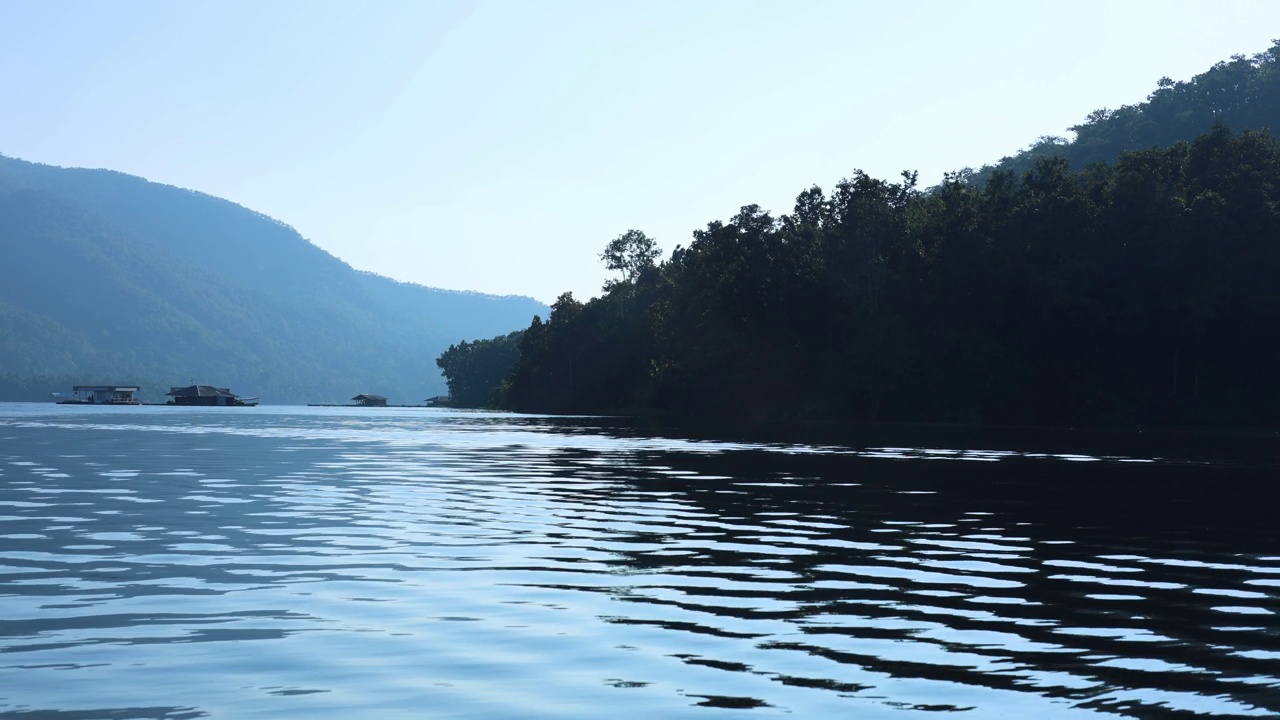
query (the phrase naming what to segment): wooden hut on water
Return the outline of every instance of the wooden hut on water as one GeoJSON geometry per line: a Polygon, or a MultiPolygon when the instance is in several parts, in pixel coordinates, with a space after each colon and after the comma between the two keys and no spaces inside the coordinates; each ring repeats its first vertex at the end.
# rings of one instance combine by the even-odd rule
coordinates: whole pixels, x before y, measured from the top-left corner
{"type": "Polygon", "coordinates": [[[258,404],[258,398],[242,398],[232,393],[229,389],[199,384],[185,387],[171,387],[170,391],[165,394],[172,398],[167,404],[182,406],[254,406],[258,404]]]}

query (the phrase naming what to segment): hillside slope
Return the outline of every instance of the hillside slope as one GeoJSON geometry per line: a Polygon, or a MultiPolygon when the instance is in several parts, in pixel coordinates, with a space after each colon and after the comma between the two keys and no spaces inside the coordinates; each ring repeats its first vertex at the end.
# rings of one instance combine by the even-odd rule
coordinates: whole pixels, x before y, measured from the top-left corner
{"type": "Polygon", "coordinates": [[[1056,136],[1045,136],[1030,147],[973,173],[972,179],[980,184],[987,182],[995,172],[1010,172],[1019,177],[1032,170],[1038,160],[1053,157],[1064,157],[1075,171],[1094,163],[1113,162],[1124,152],[1169,146],[1178,141],[1189,141],[1219,124],[1238,130],[1263,130],[1280,131],[1280,39],[1267,50],[1250,57],[1237,55],[1184,82],[1163,77],[1145,101],[1112,109],[1103,108],[1091,112],[1081,124],[1068,128],[1076,135],[1073,140],[1056,136]]]}
{"type": "Polygon", "coordinates": [[[200,381],[225,386],[268,402],[341,402],[358,392],[375,392],[400,403],[415,403],[445,390],[433,359],[451,343],[467,337],[502,333],[524,325],[546,307],[530,299],[431,289],[357,271],[302,238],[289,226],[224,200],[110,171],[55,168],[0,156],[0,399],[41,399],[71,383],[132,382],[143,384],[145,398],[158,401],[169,385],[200,381]]]}
{"type": "Polygon", "coordinates": [[[520,411],[584,414],[640,413],[720,424],[887,421],[1126,427],[1154,424],[1280,428],[1280,141],[1268,128],[1280,128],[1280,41],[1265,54],[1233,58],[1182,84],[1165,79],[1145,103],[1092,113],[1073,143],[1054,140],[982,171],[952,173],[930,191],[917,190],[914,172],[893,183],[856,172],[827,191],[814,185],[798,194],[792,213],[776,216],[753,204],[727,220],[712,220],[664,262],[654,262],[641,231],[618,237],[629,275],[584,304],[567,293],[519,336],[519,355],[506,378],[488,372],[508,356],[506,337],[455,346],[439,358],[451,386],[485,402],[520,411]]]}

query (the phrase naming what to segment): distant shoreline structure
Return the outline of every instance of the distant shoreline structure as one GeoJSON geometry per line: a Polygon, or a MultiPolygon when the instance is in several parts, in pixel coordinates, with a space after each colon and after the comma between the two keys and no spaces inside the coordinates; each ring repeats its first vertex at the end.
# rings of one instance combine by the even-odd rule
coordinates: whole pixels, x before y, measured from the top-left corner
{"type": "MultiPolygon", "coordinates": [[[[231,392],[229,388],[209,385],[197,384],[183,387],[172,385],[166,395],[171,398],[165,402],[143,402],[136,395],[142,387],[136,385],[74,385],[71,392],[51,392],[52,399],[56,404],[101,406],[106,405],[160,406],[181,407],[253,407],[260,404],[259,397],[241,397],[231,392]]],[[[382,408],[452,408],[452,398],[447,395],[434,396],[415,404],[389,404],[386,397],[368,393],[362,393],[353,397],[349,403],[307,403],[307,407],[382,408]]]]}
{"type": "Polygon", "coordinates": [[[361,393],[351,398],[351,403],[344,404],[328,403],[308,403],[307,407],[339,407],[362,408],[411,408],[434,407],[450,407],[450,396],[436,396],[425,400],[421,403],[412,405],[402,404],[391,405],[387,403],[387,398],[376,394],[361,393]]]}
{"type": "Polygon", "coordinates": [[[245,407],[258,406],[259,397],[239,397],[228,389],[205,385],[193,385],[185,387],[172,386],[167,394],[171,399],[164,403],[144,403],[135,395],[142,389],[136,385],[74,385],[71,393],[59,392],[50,393],[55,404],[73,405],[116,406],[127,405],[131,406],[148,405],[245,407]]]}
{"type": "Polygon", "coordinates": [[[348,403],[308,403],[305,407],[329,407],[352,408],[425,408],[432,406],[422,404],[389,404],[376,406],[348,403]]]}
{"type": "Polygon", "coordinates": [[[75,385],[70,393],[53,393],[54,401],[58,404],[97,405],[140,405],[141,401],[134,395],[140,390],[140,386],[126,385],[75,385]]]}
{"type": "Polygon", "coordinates": [[[231,392],[229,388],[198,384],[184,387],[171,387],[167,395],[173,398],[165,404],[179,406],[234,406],[245,407],[258,405],[259,397],[240,397],[231,392]]]}

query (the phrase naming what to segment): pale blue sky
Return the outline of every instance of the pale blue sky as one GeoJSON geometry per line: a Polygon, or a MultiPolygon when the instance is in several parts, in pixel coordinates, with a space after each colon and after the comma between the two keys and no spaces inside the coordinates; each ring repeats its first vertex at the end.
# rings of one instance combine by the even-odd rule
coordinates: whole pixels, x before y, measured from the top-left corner
{"type": "Polygon", "coordinates": [[[631,227],[646,231],[668,252],[698,228],[753,202],[781,215],[808,185],[828,187],[857,168],[884,179],[918,169],[922,185],[936,184],[943,172],[998,160],[1046,134],[1063,134],[1093,109],[1142,101],[1162,75],[1185,80],[1235,53],[1253,55],[1280,35],[1280,2],[885,2],[825,1],[361,2],[352,1],[76,2],[0,0],[0,154],[49,164],[109,168],[227,198],[290,224],[314,243],[361,269],[437,287],[529,295],[548,302],[567,289],[583,299],[597,293],[607,274],[596,256],[607,241],[631,227]]]}

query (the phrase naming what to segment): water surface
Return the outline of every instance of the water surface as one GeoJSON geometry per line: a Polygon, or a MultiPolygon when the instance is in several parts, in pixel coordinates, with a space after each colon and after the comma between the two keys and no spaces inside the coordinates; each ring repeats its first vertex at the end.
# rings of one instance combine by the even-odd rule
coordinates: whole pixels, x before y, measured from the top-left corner
{"type": "Polygon", "coordinates": [[[1280,712],[1280,525],[1275,519],[1276,465],[1267,454],[1084,452],[1069,447],[1022,450],[994,442],[770,444],[652,436],[617,421],[457,412],[430,409],[85,407],[0,404],[0,718],[403,717],[513,718],[682,717],[1276,717],[1280,712]]]}

